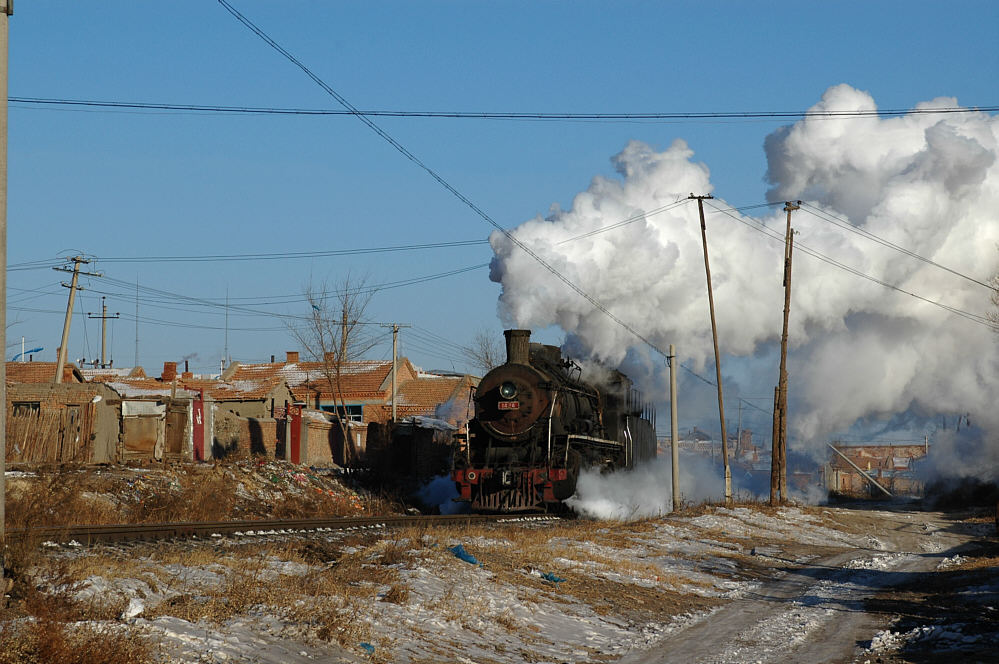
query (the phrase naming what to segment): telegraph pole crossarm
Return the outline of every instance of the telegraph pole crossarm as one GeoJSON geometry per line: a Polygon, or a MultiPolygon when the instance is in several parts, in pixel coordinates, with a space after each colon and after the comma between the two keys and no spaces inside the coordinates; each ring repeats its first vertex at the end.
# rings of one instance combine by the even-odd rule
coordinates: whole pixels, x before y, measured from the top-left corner
{"type": "Polygon", "coordinates": [[[397,363],[398,335],[400,328],[407,327],[411,327],[411,325],[399,324],[394,323],[392,324],[380,324],[381,327],[387,327],[392,329],[393,339],[393,353],[392,376],[392,400],[391,404],[392,410],[391,418],[394,425],[397,419],[397,363]]]}
{"type": "Polygon", "coordinates": [[[54,383],[58,384],[62,382],[63,370],[66,360],[68,340],[71,320],[76,291],[83,289],[78,284],[78,279],[81,274],[85,276],[102,277],[102,273],[94,273],[80,272],[80,265],[91,262],[79,255],[68,259],[74,261],[74,266],[72,270],[62,267],[55,267],[54,270],[73,274],[70,284],[61,284],[70,290],[60,347],[59,349],[54,383]]]}
{"type": "Polygon", "coordinates": [[[106,361],[106,342],[107,320],[111,320],[120,318],[120,312],[110,316],[107,313],[107,308],[105,302],[106,298],[102,295],[102,311],[101,315],[96,315],[92,313],[88,313],[87,317],[90,319],[100,319],[102,322],[102,333],[101,352],[100,365],[102,369],[109,367],[106,361]]]}
{"type": "Polygon", "coordinates": [[[710,195],[695,196],[692,192],[688,199],[695,199],[698,203],[707,285],[714,351],[716,372],[720,427],[721,429],[725,498],[727,504],[732,503],[731,472],[729,461],[727,435],[725,423],[721,365],[711,279],[706,236],[706,227],[702,200],[714,198],[710,195]]]}

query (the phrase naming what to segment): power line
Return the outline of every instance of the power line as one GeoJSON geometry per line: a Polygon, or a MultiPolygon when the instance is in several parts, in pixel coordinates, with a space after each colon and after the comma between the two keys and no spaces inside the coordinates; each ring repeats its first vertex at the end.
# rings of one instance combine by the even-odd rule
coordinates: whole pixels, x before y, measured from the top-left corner
{"type": "Polygon", "coordinates": [[[429,249],[474,246],[488,244],[488,239],[459,241],[374,247],[351,249],[326,250],[307,252],[283,252],[238,254],[151,256],[121,256],[101,257],[100,261],[106,263],[190,262],[202,262],[307,259],[340,256],[398,252],[429,249]]]}
{"type": "MultiPolygon", "coordinates": [[[[573,121],[612,122],[741,119],[749,120],[770,119],[780,120],[795,119],[848,119],[877,117],[881,118],[914,115],[989,113],[999,111],[999,106],[915,108],[901,109],[774,111],[651,112],[588,113],[584,112],[453,111],[384,110],[334,109],[228,106],[213,104],[167,103],[31,97],[9,97],[9,103],[34,106],[74,107],[130,110],[170,111],[199,114],[214,113],[232,115],[276,115],[351,116],[405,118],[491,120],[508,121],[573,121]]],[[[222,3],[230,12],[268,43],[270,39],[226,3],[222,3]]]]}
{"type": "MultiPolygon", "coordinates": [[[[373,294],[380,291],[420,284],[481,269],[489,266],[488,262],[454,269],[438,273],[389,282],[385,282],[350,290],[350,294],[355,295],[373,294]]],[[[189,307],[193,306],[206,307],[212,309],[222,309],[226,307],[224,300],[214,300],[210,298],[198,298],[146,286],[142,286],[141,291],[157,296],[153,298],[145,298],[141,301],[148,304],[182,303],[189,307]]],[[[244,305],[229,305],[229,310],[254,315],[266,315],[297,319],[301,316],[281,314],[250,308],[250,306],[282,305],[306,302],[307,298],[299,294],[285,296],[273,295],[262,298],[229,298],[239,300],[252,300],[244,305]]],[[[136,285],[119,279],[105,276],[102,281],[123,288],[127,287],[134,292],[136,285]]],[[[123,298],[129,297],[131,293],[93,289],[96,293],[123,298]]]]}
{"type": "Polygon", "coordinates": [[[668,353],[607,309],[604,305],[567,278],[546,262],[528,246],[503,227],[470,199],[369,118],[290,53],[239,12],[226,0],[217,0],[222,6],[272,48],[296,66],[346,109],[402,155],[423,170],[449,192],[485,221],[503,234],[509,240],[592,305],[661,355],[668,357],[668,353]]]}
{"type": "MultiPolygon", "coordinates": [[[[932,300],[867,274],[834,259],[804,245],[797,244],[796,249],[821,261],[882,286],[946,310],[952,313],[987,327],[993,327],[986,316],[977,315],[937,301],[932,300]]],[[[774,240],[783,243],[785,238],[758,222],[751,223],[730,213],[725,209],[711,205],[719,212],[723,213],[755,231],[760,232],[774,240]]]]}
{"type": "Polygon", "coordinates": [[[847,220],[805,203],[800,203],[801,207],[806,208],[805,211],[822,220],[871,240],[877,243],[928,264],[984,287],[992,291],[993,287],[989,284],[957,271],[880,237],[865,229],[854,225],[847,220]]]}
{"type": "Polygon", "coordinates": [[[563,240],[555,244],[559,245],[564,244],[610,231],[638,221],[644,220],[651,216],[664,212],[689,203],[689,199],[685,198],[674,202],[651,210],[646,210],[625,219],[597,229],[563,240]]]}

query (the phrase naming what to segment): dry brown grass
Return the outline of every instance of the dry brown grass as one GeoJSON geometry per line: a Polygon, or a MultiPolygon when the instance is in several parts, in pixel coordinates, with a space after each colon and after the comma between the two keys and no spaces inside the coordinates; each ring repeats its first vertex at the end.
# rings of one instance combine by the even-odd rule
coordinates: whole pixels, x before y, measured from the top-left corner
{"type": "Polygon", "coordinates": [[[43,555],[36,543],[19,542],[8,550],[6,560],[14,582],[9,603],[0,608],[0,664],[24,663],[29,664],[138,664],[155,661],[151,647],[138,629],[112,622],[102,625],[92,621],[115,621],[124,607],[122,601],[103,598],[82,601],[75,594],[81,580],[93,570],[90,561],[58,559],[43,555]]]}
{"type": "Polygon", "coordinates": [[[159,661],[146,637],[137,628],[95,624],[69,625],[57,619],[42,616],[33,621],[0,624],[0,664],[144,664],[159,661]]]}
{"type": "Polygon", "coordinates": [[[98,498],[86,489],[91,471],[68,466],[57,466],[50,471],[40,475],[31,482],[18,482],[16,490],[8,493],[6,506],[7,528],[12,529],[85,523],[90,524],[112,523],[121,518],[117,508],[105,498],[98,498]]]}
{"type": "Polygon", "coordinates": [[[375,496],[361,496],[345,489],[333,478],[281,462],[270,462],[266,465],[243,461],[220,461],[213,464],[160,464],[138,467],[94,467],[63,465],[34,466],[35,475],[11,479],[8,489],[7,528],[14,529],[89,524],[140,523],[186,521],[220,521],[265,518],[300,518],[304,516],[347,516],[362,513],[392,513],[397,511],[388,499],[375,496]],[[298,480],[287,479],[293,472],[298,480]]]}

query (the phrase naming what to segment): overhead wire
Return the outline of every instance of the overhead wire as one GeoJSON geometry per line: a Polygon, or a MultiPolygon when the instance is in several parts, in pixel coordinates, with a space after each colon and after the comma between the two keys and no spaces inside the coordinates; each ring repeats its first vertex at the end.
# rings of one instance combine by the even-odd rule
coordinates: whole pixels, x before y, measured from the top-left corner
{"type": "Polygon", "coordinates": [[[221,5],[240,22],[276,51],[297,67],[353,115],[398,152],[429,175],[450,193],[490,225],[500,232],[511,242],[530,256],[550,273],[627,331],[663,356],[668,356],[668,353],[613,313],[604,305],[550,265],[521,240],[497,222],[474,202],[462,193],[442,176],[365,115],[305,65],[230,4],[227,0],[217,0],[221,5]]]}
{"type": "Polygon", "coordinates": [[[213,113],[232,115],[284,115],[351,116],[403,118],[539,121],[627,122],[673,120],[755,120],[883,118],[909,115],[987,113],[999,111],[999,106],[955,107],[925,107],[901,109],[869,109],[847,110],[679,112],[617,112],[609,113],[513,111],[453,111],[332,109],[228,106],[213,104],[168,103],[11,96],[8,101],[14,105],[99,108],[109,109],[187,112],[200,114],[213,113]]]}
{"type": "MultiPolygon", "coordinates": [[[[872,276],[823,254],[800,243],[795,243],[795,249],[803,253],[835,267],[882,286],[943,309],[976,323],[991,327],[986,316],[974,314],[943,303],[929,299],[873,276],[872,276]]],[[[760,222],[749,222],[732,214],[726,209],[714,205],[709,201],[705,201],[715,210],[758,232],[760,232],[774,240],[783,243],[784,239],[783,234],[768,228],[760,222]]]]}
{"type": "Polygon", "coordinates": [[[856,226],[847,220],[827,212],[806,202],[799,202],[800,207],[806,212],[819,219],[827,222],[899,252],[903,254],[986,288],[991,291],[995,289],[987,283],[939,263],[883,238],[863,228],[856,226]]]}
{"type": "Polygon", "coordinates": [[[308,259],[342,256],[398,252],[428,249],[472,246],[488,244],[488,240],[471,240],[388,246],[303,252],[282,252],[239,254],[225,254],[174,256],[102,256],[99,260],[103,263],[139,263],[162,262],[209,262],[232,261],[275,260],[308,259]]]}
{"type": "MultiPolygon", "coordinates": [[[[226,304],[225,300],[189,296],[147,286],[139,286],[140,291],[155,296],[143,298],[142,302],[149,306],[171,310],[170,304],[183,304],[187,307],[196,307],[208,310],[204,313],[217,313],[209,311],[215,309],[255,316],[263,315],[295,320],[302,320],[303,316],[283,313],[256,308],[269,305],[283,305],[307,302],[308,298],[300,294],[293,296],[266,296],[265,301],[258,301],[247,304],[226,304]]],[[[488,262],[459,268],[438,273],[394,281],[381,283],[350,290],[350,295],[364,295],[401,287],[415,285],[462,274],[487,267],[488,262]]],[[[136,288],[135,284],[111,277],[105,276],[101,280],[124,290],[105,291],[98,288],[91,289],[96,293],[123,298],[132,296],[136,288]]]]}

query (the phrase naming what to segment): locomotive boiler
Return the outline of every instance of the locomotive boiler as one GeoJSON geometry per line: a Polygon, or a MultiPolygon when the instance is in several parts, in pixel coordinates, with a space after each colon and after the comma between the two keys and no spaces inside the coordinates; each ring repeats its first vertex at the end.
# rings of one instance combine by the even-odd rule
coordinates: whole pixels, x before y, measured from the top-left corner
{"type": "Polygon", "coordinates": [[[507,362],[489,372],[480,381],[474,398],[475,416],[469,423],[467,442],[455,451],[452,475],[460,500],[469,502],[473,510],[502,511],[551,510],[574,493],[580,471],[591,468],[605,470],[628,468],[656,456],[654,410],[644,402],[628,377],[618,371],[608,370],[595,377],[584,377],[578,363],[563,357],[558,347],[530,342],[530,330],[505,330],[507,362]]]}

